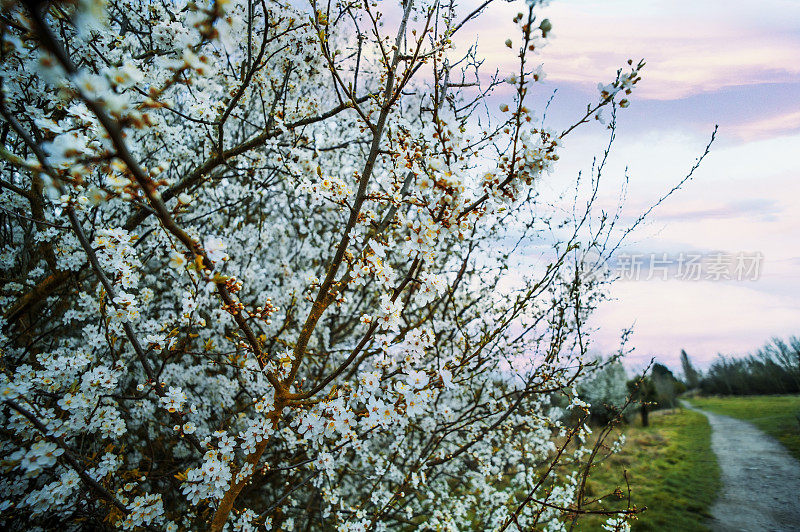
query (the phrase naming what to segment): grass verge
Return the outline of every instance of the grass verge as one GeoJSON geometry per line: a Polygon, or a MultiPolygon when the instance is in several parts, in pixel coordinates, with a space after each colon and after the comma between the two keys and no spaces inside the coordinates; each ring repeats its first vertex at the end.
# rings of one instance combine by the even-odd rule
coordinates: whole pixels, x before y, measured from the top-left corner
{"type": "MultiPolygon", "coordinates": [[[[587,485],[587,494],[597,497],[620,489],[623,499],[611,495],[602,501],[603,506],[616,509],[626,507],[627,489],[624,475],[626,471],[630,483],[632,503],[639,507],[648,507],[632,524],[632,530],[650,530],[691,531],[708,530],[704,523],[710,515],[709,510],[721,485],[716,458],[710,447],[711,430],[707,420],[702,414],[682,409],[651,413],[650,427],[632,425],[625,428],[626,443],[618,453],[612,455],[593,470],[587,485]]],[[[604,518],[588,517],[581,520],[577,529],[584,531],[601,530],[604,518]]]]}
{"type": "Polygon", "coordinates": [[[800,460],[800,395],[778,395],[774,396],[741,396],[719,397],[699,397],[689,400],[694,406],[717,413],[748,421],[783,444],[796,459],[800,460]]]}

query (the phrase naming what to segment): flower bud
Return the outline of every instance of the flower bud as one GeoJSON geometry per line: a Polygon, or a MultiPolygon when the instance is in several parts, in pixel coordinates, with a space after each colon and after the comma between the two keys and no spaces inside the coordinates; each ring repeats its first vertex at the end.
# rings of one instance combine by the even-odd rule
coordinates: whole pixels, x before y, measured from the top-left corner
{"type": "Polygon", "coordinates": [[[542,32],[542,36],[546,38],[548,33],[552,30],[552,25],[549,19],[544,19],[540,24],[539,28],[542,32]]]}

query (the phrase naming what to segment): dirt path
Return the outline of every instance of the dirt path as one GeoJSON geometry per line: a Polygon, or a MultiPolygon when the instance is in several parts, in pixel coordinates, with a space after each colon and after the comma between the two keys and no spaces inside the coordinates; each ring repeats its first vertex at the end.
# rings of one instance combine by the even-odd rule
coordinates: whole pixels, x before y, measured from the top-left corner
{"type": "Polygon", "coordinates": [[[747,422],[695,408],[684,402],[685,407],[702,413],[708,417],[712,430],[712,448],[718,459],[723,487],[719,497],[711,510],[714,518],[710,525],[714,531],[800,531],[800,464],[777,442],[747,422]]]}

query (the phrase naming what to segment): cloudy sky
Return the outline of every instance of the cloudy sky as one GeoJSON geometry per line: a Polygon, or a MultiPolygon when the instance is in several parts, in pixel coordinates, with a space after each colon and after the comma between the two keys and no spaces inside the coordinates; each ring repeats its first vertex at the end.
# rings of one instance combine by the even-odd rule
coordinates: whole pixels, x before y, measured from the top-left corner
{"type": "MultiPolygon", "coordinates": [[[[706,366],[718,353],[744,354],[773,337],[800,333],[800,127],[800,2],[781,0],[750,1],[556,0],[540,12],[553,22],[552,38],[539,56],[548,78],[533,96],[532,107],[541,107],[553,90],[558,89],[547,118],[551,128],[560,129],[597,98],[597,82],[610,82],[629,57],[648,61],[630,107],[619,114],[616,144],[606,174],[605,207],[614,208],[626,166],[631,180],[624,214],[633,220],[686,174],[707,144],[716,123],[720,126],[715,144],[693,180],[652,213],[648,223],[628,241],[623,251],[633,256],[694,255],[761,253],[758,280],[683,280],[674,278],[618,282],[612,292],[613,300],[601,307],[597,315],[596,349],[613,352],[621,329],[634,325],[629,366],[640,367],[652,356],[678,369],[679,350],[684,347],[699,366],[706,366]]],[[[466,28],[490,63],[512,70],[516,53],[503,45],[506,38],[518,38],[511,20],[524,4],[502,2],[491,7],[477,28],[466,28]]],[[[601,152],[608,134],[600,124],[593,124],[568,138],[558,172],[549,178],[554,188],[573,179],[579,170],[589,170],[593,156],[601,152]]]]}

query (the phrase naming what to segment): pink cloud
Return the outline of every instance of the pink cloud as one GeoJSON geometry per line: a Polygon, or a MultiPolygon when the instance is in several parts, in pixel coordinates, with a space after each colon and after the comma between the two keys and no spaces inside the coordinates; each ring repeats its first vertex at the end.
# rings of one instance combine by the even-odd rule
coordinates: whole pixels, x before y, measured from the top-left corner
{"type": "MultiPolygon", "coordinates": [[[[667,3],[651,1],[608,2],[554,2],[542,11],[540,17],[548,16],[554,24],[553,37],[535,61],[544,63],[549,80],[577,84],[590,88],[602,81],[609,81],[628,59],[645,58],[648,63],[638,96],[649,99],[675,99],[732,86],[795,81],[800,80],[800,31],[800,6],[776,1],[757,3],[757,11],[743,4],[710,0],[701,4],[684,0],[667,3]],[[765,13],[782,12],[781,20],[765,13]]],[[[502,65],[502,69],[511,71],[515,68],[516,50],[505,49],[504,40],[518,36],[511,19],[521,6],[513,4],[493,4],[479,28],[471,28],[477,32],[481,54],[487,58],[487,65],[502,65]]],[[[472,42],[473,36],[464,33],[457,39],[461,47],[472,42]]]]}
{"type": "Polygon", "coordinates": [[[743,140],[748,141],[760,139],[777,135],[790,133],[800,130],[800,111],[795,112],[784,113],[745,123],[735,126],[734,133],[743,140]]]}

